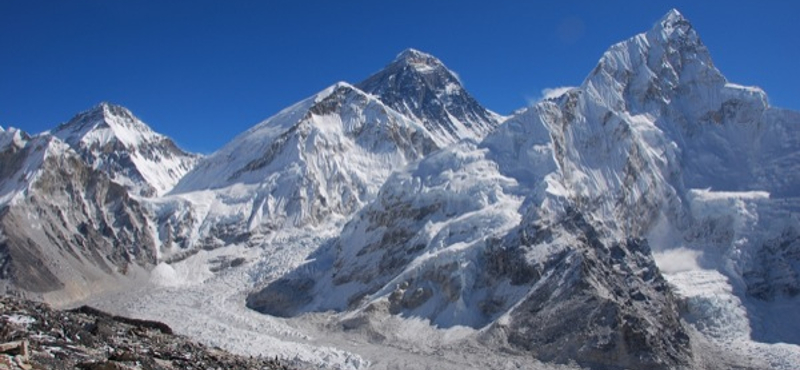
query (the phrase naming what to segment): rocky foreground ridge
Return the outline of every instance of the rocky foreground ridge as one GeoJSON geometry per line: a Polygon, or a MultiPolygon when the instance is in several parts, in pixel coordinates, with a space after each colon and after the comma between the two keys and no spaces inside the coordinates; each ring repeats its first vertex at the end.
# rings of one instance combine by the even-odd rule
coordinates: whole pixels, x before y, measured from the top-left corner
{"type": "Polygon", "coordinates": [[[54,310],[47,305],[6,296],[0,296],[0,370],[26,369],[59,370],[64,369],[109,370],[236,369],[285,370],[290,368],[273,359],[245,357],[234,355],[217,348],[210,348],[174,334],[168,326],[159,322],[134,319],[110,315],[87,306],[67,311],[54,310]]]}

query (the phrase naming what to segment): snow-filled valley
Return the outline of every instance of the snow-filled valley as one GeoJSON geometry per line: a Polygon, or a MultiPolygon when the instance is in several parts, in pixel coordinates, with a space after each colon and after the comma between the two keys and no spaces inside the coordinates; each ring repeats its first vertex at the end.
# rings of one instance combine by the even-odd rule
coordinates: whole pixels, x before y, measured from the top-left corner
{"type": "MultiPolygon", "coordinates": [[[[179,333],[240,354],[258,356],[277,356],[298,366],[325,369],[399,369],[407,368],[468,369],[577,369],[579,366],[544,364],[522,353],[488,348],[474,340],[479,331],[466,327],[435,329],[425,320],[392,316],[377,316],[369,330],[346,330],[341,322],[347,319],[346,314],[322,313],[287,319],[260,314],[245,307],[245,298],[254,285],[266,276],[279,276],[303,261],[285,259],[280,256],[298,256],[311,251],[325,233],[320,231],[314,235],[295,235],[276,242],[297,247],[296,253],[289,253],[273,245],[264,246],[266,250],[236,246],[199,253],[181,262],[158,265],[149,278],[114,292],[82,302],[114,313],[165,322],[179,333]],[[211,272],[222,264],[238,258],[246,259],[241,265],[211,272]]],[[[754,330],[796,336],[796,330],[785,327],[797,318],[797,298],[759,307],[758,301],[743,302],[734,292],[729,279],[715,270],[700,268],[699,253],[681,248],[654,254],[668,280],[677,287],[677,293],[687,299],[688,311],[686,319],[702,337],[723,349],[704,348],[708,362],[721,361],[714,357],[714,351],[731,351],[721,366],[750,363],[756,368],[793,369],[800,360],[800,345],[771,340],[759,341],[750,338],[754,330]],[[759,315],[753,323],[753,311],[759,315]]]]}
{"type": "MultiPolygon", "coordinates": [[[[509,355],[505,358],[492,358],[491,351],[464,340],[475,332],[467,328],[452,328],[444,331],[435,329],[422,320],[383,317],[372,333],[341,331],[340,316],[331,314],[314,314],[298,319],[283,319],[260,314],[246,308],[243,301],[254,281],[260,281],[263,275],[279,274],[289,266],[299,263],[272,257],[265,258],[263,251],[239,246],[231,246],[224,249],[200,253],[184,261],[169,265],[158,265],[150,279],[121,291],[102,296],[83,302],[108,311],[131,316],[158,320],[166,323],[179,333],[198,339],[208,344],[246,355],[280,357],[302,368],[347,369],[441,368],[446,369],[517,368],[521,366],[545,369],[555,369],[560,367],[543,365],[523,355],[509,355]],[[215,273],[208,271],[223,259],[244,258],[248,260],[240,266],[228,268],[215,273]]],[[[303,245],[302,239],[314,240],[316,236],[298,236],[293,241],[303,245]]]]}
{"type": "Polygon", "coordinates": [[[353,369],[639,369],[800,369],[800,113],[770,106],[764,90],[730,83],[715,66],[694,27],[677,10],[671,10],[648,31],[611,46],[583,82],[505,117],[481,107],[439,59],[411,48],[362,83],[337,83],[257,124],[214,153],[204,157],[184,152],[123,108],[103,103],[49,132],[30,136],[15,129],[0,129],[0,288],[67,307],[84,303],[116,314],[164,322],[181,334],[242,355],[276,357],[302,368],[353,369]]]}
{"type": "MultiPolygon", "coordinates": [[[[258,356],[277,356],[298,366],[328,369],[368,369],[430,368],[453,369],[577,369],[577,365],[558,365],[542,363],[521,352],[489,347],[478,339],[481,330],[464,326],[436,329],[426,320],[415,317],[401,317],[383,314],[368,318],[370,326],[348,328],[349,313],[310,313],[293,318],[280,318],[258,313],[245,307],[246,296],[254,287],[281,276],[305,261],[303,257],[337,234],[342,225],[335,224],[304,231],[288,231],[259,247],[236,245],[198,253],[180,262],[156,265],[150,276],[119,291],[97,296],[83,302],[114,313],[165,322],[179,333],[240,354],[258,356]]],[[[713,252],[674,246],[654,253],[655,260],[678,295],[685,299],[686,311],[684,318],[690,326],[701,350],[700,363],[711,363],[720,368],[748,364],[754,368],[794,369],[800,361],[800,348],[797,344],[798,298],[783,298],[767,303],[743,296],[736,285],[713,264],[720,256],[709,256],[713,252]]],[[[704,201],[714,202],[731,197],[765,201],[760,194],[725,194],[713,195],[703,190],[704,201]]]]}

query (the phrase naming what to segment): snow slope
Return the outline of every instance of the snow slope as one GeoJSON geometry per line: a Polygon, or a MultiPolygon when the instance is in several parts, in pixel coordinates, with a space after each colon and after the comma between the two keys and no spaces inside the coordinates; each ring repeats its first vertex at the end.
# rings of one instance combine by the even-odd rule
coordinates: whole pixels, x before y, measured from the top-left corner
{"type": "Polygon", "coordinates": [[[346,83],[339,83],[285,110],[244,132],[223,148],[202,160],[194,170],[185,176],[171,193],[171,197],[188,200],[195,210],[197,234],[207,239],[204,244],[221,245],[243,238],[256,245],[275,230],[285,227],[311,227],[333,220],[341,221],[373,199],[379,188],[392,171],[437,149],[428,131],[419,124],[401,115],[371,96],[346,83]]]}

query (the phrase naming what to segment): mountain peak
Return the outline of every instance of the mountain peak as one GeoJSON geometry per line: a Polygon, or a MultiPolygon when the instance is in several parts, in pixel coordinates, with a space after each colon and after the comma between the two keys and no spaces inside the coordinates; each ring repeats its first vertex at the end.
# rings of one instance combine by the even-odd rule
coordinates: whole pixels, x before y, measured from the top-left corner
{"type": "Polygon", "coordinates": [[[399,59],[404,59],[418,57],[426,57],[433,58],[432,55],[423,52],[417,49],[411,48],[407,48],[398,54],[396,59],[401,60],[399,59]]]}
{"type": "Polygon", "coordinates": [[[726,83],[725,77],[715,68],[709,51],[690,22],[677,10],[671,9],[648,31],[611,46],[604,54],[597,66],[584,82],[584,88],[591,87],[589,91],[595,91],[598,97],[613,106],[612,100],[628,99],[626,105],[635,109],[652,109],[686,95],[684,89],[691,87],[692,92],[701,87],[714,89],[726,83]],[[660,103],[646,108],[646,101],[660,103]],[[616,82],[610,84],[609,79],[616,82]]]}
{"type": "Polygon", "coordinates": [[[107,101],[103,101],[99,103],[92,109],[101,110],[105,110],[109,109],[113,107],[121,107],[118,105],[114,104],[107,101]]]}
{"type": "Polygon", "coordinates": [[[681,21],[685,21],[685,19],[681,13],[676,9],[672,8],[663,16],[659,22],[660,23],[672,23],[681,21]]]}
{"type": "Polygon", "coordinates": [[[440,67],[444,67],[443,63],[437,58],[431,55],[412,48],[407,48],[396,56],[394,63],[409,66],[421,72],[429,72],[440,67]]]}
{"type": "Polygon", "coordinates": [[[101,115],[104,117],[112,117],[112,116],[130,119],[134,117],[131,111],[124,107],[120,105],[115,104],[105,101],[99,103],[91,108],[87,110],[77,114],[76,117],[81,116],[96,116],[101,115]]]}
{"type": "Polygon", "coordinates": [[[139,141],[139,137],[149,137],[157,134],[150,127],[133,115],[131,111],[124,107],[106,102],[102,102],[87,110],[79,113],[71,119],[55,128],[52,133],[73,146],[84,140],[94,141],[99,140],[105,142],[114,137],[122,141],[127,145],[134,145],[139,141]]]}
{"type": "Polygon", "coordinates": [[[353,90],[357,90],[354,86],[349,83],[342,81],[340,81],[324,89],[315,95],[313,99],[315,103],[322,101],[326,99],[330,96],[338,93],[353,90]]]}
{"type": "Polygon", "coordinates": [[[649,33],[661,40],[666,41],[681,39],[697,44],[701,44],[700,40],[691,23],[676,9],[670,9],[653,27],[649,33]]]}
{"type": "Polygon", "coordinates": [[[107,173],[113,180],[140,195],[149,196],[164,194],[195,164],[196,157],[181,150],[167,137],[154,131],[150,127],[135,116],[127,108],[106,102],[101,102],[95,106],[74,116],[71,120],[58,126],[51,133],[77,151],[92,166],[107,173]]]}
{"type": "Polygon", "coordinates": [[[481,139],[497,125],[500,116],[485,109],[465,90],[456,74],[451,71],[437,58],[429,54],[410,48],[399,53],[394,61],[381,70],[356,85],[358,89],[378,97],[387,106],[421,123],[436,136],[437,145],[443,146],[466,138],[481,139]]]}
{"type": "Polygon", "coordinates": [[[0,125],[0,150],[4,150],[8,145],[12,144],[18,147],[22,147],[26,141],[30,140],[31,137],[25,132],[17,128],[13,127],[4,128],[0,125]]]}

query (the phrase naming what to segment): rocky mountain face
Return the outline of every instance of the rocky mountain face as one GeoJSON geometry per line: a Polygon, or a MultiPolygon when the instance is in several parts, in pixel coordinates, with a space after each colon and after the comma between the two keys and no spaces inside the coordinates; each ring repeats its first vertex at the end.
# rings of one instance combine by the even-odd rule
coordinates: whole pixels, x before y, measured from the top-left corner
{"type": "Polygon", "coordinates": [[[556,219],[538,221],[510,235],[503,243],[495,244],[486,253],[497,279],[517,280],[529,286],[527,295],[505,314],[505,318],[492,323],[487,333],[504,338],[510,346],[525,349],[543,360],[564,363],[575,361],[591,368],[647,368],[669,369],[690,367],[693,361],[688,332],[681,323],[678,299],[656,266],[646,239],[632,239],[618,240],[575,209],[568,209],[556,219]],[[501,264],[509,259],[519,259],[517,267],[509,269],[501,264]]]}
{"type": "Polygon", "coordinates": [[[481,139],[494,129],[503,120],[501,116],[482,107],[464,88],[456,75],[439,60],[431,55],[412,49],[407,49],[398,55],[396,59],[382,70],[356,85],[360,89],[370,94],[376,95],[383,103],[395,110],[423,124],[433,135],[438,145],[445,146],[466,138],[481,139]]]}
{"type": "Polygon", "coordinates": [[[82,156],[84,160],[94,168],[104,172],[114,181],[124,186],[133,194],[147,197],[160,196],[169,191],[194,165],[199,156],[185,152],[176,146],[172,140],[154,131],[125,108],[107,103],[102,103],[92,109],[78,114],[68,122],[61,125],[52,131],[53,135],[63,140],[82,156]]]}
{"type": "Polygon", "coordinates": [[[800,203],[797,192],[800,187],[800,113],[771,107],[763,90],[729,83],[716,67],[693,25],[673,9],[646,32],[610,47],[579,87],[503,118],[480,106],[437,58],[409,48],[386,67],[357,85],[339,83],[284,110],[244,132],[214,154],[196,161],[142,124],[125,109],[103,104],[53,131],[31,137],[15,129],[0,131],[0,206],[2,277],[27,291],[41,292],[64,290],[111,275],[227,245],[269,246],[270,237],[289,244],[294,234],[336,229],[335,237],[318,236],[306,263],[275,279],[269,279],[247,297],[247,307],[273,316],[294,317],[313,312],[341,312],[341,328],[371,330],[382,314],[422,319],[439,328],[469,327],[483,346],[532,354],[538,359],[599,369],[725,367],[727,362],[702,362],[696,331],[718,340],[730,312],[745,312],[743,335],[772,342],[800,343],[796,330],[773,330],[760,314],[784,307],[770,302],[794,302],[800,292],[800,203]],[[707,295],[695,277],[713,275],[728,300],[707,295]],[[755,303],[733,307],[731,301],[755,303]]]}
{"type": "Polygon", "coordinates": [[[290,368],[273,359],[236,356],[219,349],[209,348],[173,333],[167,325],[159,322],[131,319],[107,314],[85,306],[69,311],[57,311],[44,304],[18,299],[8,296],[0,296],[0,350],[0,368],[12,370],[22,369],[53,370],[84,369],[88,370],[113,369],[241,369],[286,370],[290,368]]]}
{"type": "Polygon", "coordinates": [[[0,255],[2,259],[2,278],[16,287],[37,294],[60,291],[69,296],[84,296],[104,286],[104,282],[142,267],[153,266],[156,261],[155,241],[150,232],[151,222],[143,206],[120,185],[110,179],[106,174],[91,167],[73,150],[58,138],[48,134],[31,137],[16,130],[8,130],[1,133],[0,150],[3,166],[2,202],[0,206],[0,255]]]}

